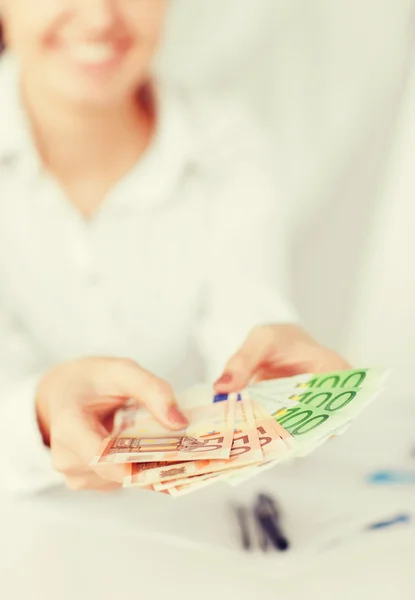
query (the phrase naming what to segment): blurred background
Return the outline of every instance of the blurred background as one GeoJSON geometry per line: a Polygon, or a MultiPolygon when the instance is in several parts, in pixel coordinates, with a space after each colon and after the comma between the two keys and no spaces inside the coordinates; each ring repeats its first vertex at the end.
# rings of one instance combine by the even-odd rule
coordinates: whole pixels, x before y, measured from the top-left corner
{"type": "Polygon", "coordinates": [[[410,0],[199,0],[172,0],[170,19],[159,67],[162,75],[212,91],[226,89],[241,96],[267,127],[275,145],[275,165],[288,218],[293,298],[307,327],[321,339],[345,354],[355,363],[397,365],[407,368],[415,367],[415,279],[412,274],[412,258],[415,254],[412,229],[415,222],[415,177],[413,173],[410,125],[413,121],[411,95],[414,28],[414,2],[410,0]]]}

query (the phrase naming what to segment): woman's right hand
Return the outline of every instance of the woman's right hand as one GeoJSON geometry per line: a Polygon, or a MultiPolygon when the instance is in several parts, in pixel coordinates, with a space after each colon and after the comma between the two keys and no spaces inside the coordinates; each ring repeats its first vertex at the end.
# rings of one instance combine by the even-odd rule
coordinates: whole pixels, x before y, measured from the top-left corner
{"type": "Polygon", "coordinates": [[[39,424],[45,443],[51,447],[52,463],[55,469],[64,475],[67,486],[72,490],[90,489],[109,491],[120,487],[124,471],[123,465],[90,465],[91,461],[98,452],[103,440],[111,430],[114,414],[129,398],[134,399],[147,408],[162,425],[169,429],[175,430],[181,429],[187,425],[187,421],[177,407],[172,389],[168,383],[142,368],[132,360],[107,358],[85,358],[62,364],[49,371],[39,383],[36,401],[36,407],[39,424]]]}

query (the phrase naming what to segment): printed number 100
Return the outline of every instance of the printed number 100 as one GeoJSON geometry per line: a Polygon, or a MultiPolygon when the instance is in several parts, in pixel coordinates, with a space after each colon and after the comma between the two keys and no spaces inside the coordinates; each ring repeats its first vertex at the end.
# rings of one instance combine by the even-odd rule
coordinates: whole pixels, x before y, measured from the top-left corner
{"type": "Polygon", "coordinates": [[[316,415],[315,410],[305,409],[303,405],[287,409],[285,413],[277,420],[288,432],[295,436],[303,435],[315,429],[328,420],[331,414],[343,408],[355,398],[357,391],[337,392],[328,392],[308,393],[303,395],[302,403],[309,405],[314,401],[323,397],[324,399],[316,408],[327,412],[316,415]]]}

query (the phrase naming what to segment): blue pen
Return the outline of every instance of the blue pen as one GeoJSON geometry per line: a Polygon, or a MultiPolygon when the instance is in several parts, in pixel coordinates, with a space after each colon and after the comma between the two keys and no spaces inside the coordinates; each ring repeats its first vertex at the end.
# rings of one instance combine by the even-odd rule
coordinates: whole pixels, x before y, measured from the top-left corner
{"type": "Polygon", "coordinates": [[[375,522],[365,527],[365,529],[371,531],[383,529],[391,527],[398,524],[405,523],[409,523],[412,517],[408,514],[400,514],[387,520],[375,522]]]}
{"type": "Polygon", "coordinates": [[[385,470],[383,471],[378,471],[370,474],[367,478],[367,482],[371,484],[380,485],[415,485],[415,470],[385,470]]]}
{"type": "Polygon", "coordinates": [[[242,546],[245,551],[249,551],[252,547],[252,543],[249,525],[249,514],[247,508],[240,505],[238,505],[233,507],[236,516],[240,531],[241,541],[242,546]]]}
{"type": "MultiPolygon", "coordinates": [[[[263,537],[269,541],[277,549],[281,551],[285,551],[289,549],[289,542],[281,528],[280,521],[280,516],[273,498],[264,494],[259,494],[254,508],[254,512],[257,522],[257,523],[262,530],[263,537]]],[[[266,550],[265,546],[262,550],[266,550]]],[[[262,540],[263,545],[264,540],[262,540]]]]}
{"type": "Polygon", "coordinates": [[[361,525],[345,531],[338,534],[333,537],[324,544],[321,549],[324,551],[328,550],[338,545],[352,540],[362,533],[368,533],[388,529],[400,525],[405,525],[411,522],[411,515],[407,513],[402,513],[390,518],[370,523],[363,526],[361,525]]]}

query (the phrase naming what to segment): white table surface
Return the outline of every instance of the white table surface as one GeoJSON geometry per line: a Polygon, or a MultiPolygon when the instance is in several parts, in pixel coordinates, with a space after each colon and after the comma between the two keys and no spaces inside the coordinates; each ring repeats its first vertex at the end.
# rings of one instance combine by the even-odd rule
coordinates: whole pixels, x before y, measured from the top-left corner
{"type": "Polygon", "coordinates": [[[17,499],[0,495],[0,598],[6,600],[79,600],[151,597],[175,599],[192,594],[200,600],[229,598],[246,599],[256,597],[267,600],[283,594],[285,600],[304,598],[314,600],[385,599],[413,600],[415,596],[415,486],[404,488],[374,488],[365,484],[365,475],[373,469],[415,467],[415,459],[410,458],[411,447],[415,446],[415,404],[409,395],[391,398],[390,393],[384,395],[368,409],[343,437],[326,444],[310,457],[269,471],[238,488],[217,485],[178,499],[129,489],[109,496],[54,490],[33,498],[17,499]],[[247,502],[260,490],[274,492],[282,507],[284,527],[293,547],[289,552],[264,556],[257,552],[248,554],[241,552],[229,502],[247,502]],[[370,522],[396,515],[401,512],[413,513],[411,524],[372,532],[362,532],[362,527],[370,522]],[[337,545],[328,545],[335,539],[341,540],[337,545]],[[389,410],[393,401],[395,410],[389,410]]]}

